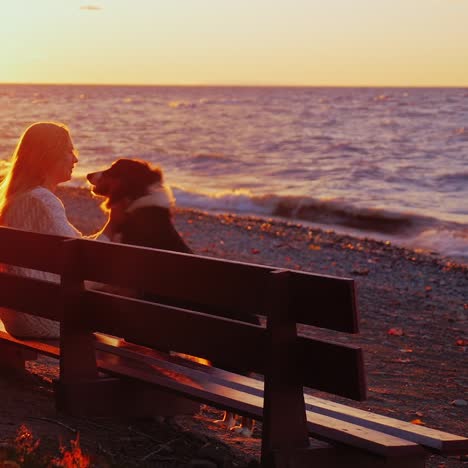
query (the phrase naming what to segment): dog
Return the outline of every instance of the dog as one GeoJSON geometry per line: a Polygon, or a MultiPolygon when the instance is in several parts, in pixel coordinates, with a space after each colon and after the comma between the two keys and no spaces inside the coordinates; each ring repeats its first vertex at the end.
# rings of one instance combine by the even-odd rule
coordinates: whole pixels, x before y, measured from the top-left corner
{"type": "Polygon", "coordinates": [[[145,161],[134,159],[118,159],[108,169],[87,174],[87,180],[91,183],[93,194],[107,198],[101,206],[109,215],[109,222],[112,226],[110,236],[112,241],[186,253],[193,253],[176,229],[173,223],[171,210],[175,202],[171,190],[163,182],[163,174],[160,168],[153,168],[145,161]]]}
{"type": "MultiPolygon", "coordinates": [[[[175,202],[171,190],[163,182],[163,174],[160,168],[150,166],[147,162],[137,159],[128,159],[122,158],[113,163],[108,169],[87,174],[87,179],[92,186],[92,192],[96,195],[106,197],[101,207],[109,214],[108,228],[103,232],[109,236],[111,241],[185,253],[194,253],[177,231],[173,223],[171,212],[175,202]]],[[[238,433],[243,436],[249,437],[253,434],[254,420],[243,417],[238,422],[238,417],[234,414],[226,411],[222,419],[215,422],[225,424],[227,428],[238,433]]],[[[178,307],[188,307],[196,310],[196,304],[170,300],[153,295],[145,295],[144,299],[157,302],[161,302],[178,307]]],[[[232,314],[213,309],[213,314],[259,324],[258,318],[254,315],[233,317],[232,314]]],[[[239,373],[247,373],[244,369],[239,373]]],[[[181,356],[191,359],[191,356],[181,356]]],[[[206,362],[208,366],[214,363],[206,362]]]]}

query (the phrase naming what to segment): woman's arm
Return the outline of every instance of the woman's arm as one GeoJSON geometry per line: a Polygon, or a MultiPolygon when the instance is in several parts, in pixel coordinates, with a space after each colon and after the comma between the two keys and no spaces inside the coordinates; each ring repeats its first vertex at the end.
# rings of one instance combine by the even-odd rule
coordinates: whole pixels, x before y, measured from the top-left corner
{"type": "Polygon", "coordinates": [[[95,234],[89,236],[85,236],[74,226],[69,221],[66,215],[65,208],[61,200],[48,190],[42,187],[38,187],[15,200],[8,211],[8,223],[10,226],[37,232],[60,235],[68,237],[80,237],[108,241],[109,237],[105,229],[95,234]]]}
{"type": "Polygon", "coordinates": [[[51,192],[43,188],[38,188],[20,196],[12,201],[9,206],[4,220],[6,225],[17,228],[31,231],[49,234],[61,235],[69,237],[82,237],[81,232],[74,227],[68,220],[66,216],[65,209],[61,201],[51,192]]]}

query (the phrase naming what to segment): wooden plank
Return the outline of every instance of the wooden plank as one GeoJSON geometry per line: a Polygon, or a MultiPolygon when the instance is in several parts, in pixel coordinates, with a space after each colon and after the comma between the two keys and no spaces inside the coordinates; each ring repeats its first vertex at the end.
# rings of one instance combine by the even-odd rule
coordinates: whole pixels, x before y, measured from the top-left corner
{"type": "MultiPolygon", "coordinates": [[[[215,382],[208,376],[187,376],[185,372],[168,371],[164,366],[159,367],[155,364],[147,364],[141,361],[129,360],[127,364],[108,362],[104,359],[98,360],[98,366],[112,375],[134,379],[154,385],[161,388],[166,388],[176,393],[221,409],[225,409],[257,419],[261,420],[263,411],[263,401],[261,397],[230,388],[215,382]]],[[[424,454],[424,450],[417,444],[389,435],[326,416],[315,414],[307,417],[309,433],[313,436],[324,440],[342,443],[363,449],[384,456],[389,457],[420,455],[424,454]]]]}
{"type": "MultiPolygon", "coordinates": [[[[309,359],[294,360],[296,369],[301,370],[306,377],[308,385],[304,383],[304,387],[315,388],[321,391],[335,392],[335,394],[349,398],[352,398],[356,396],[355,392],[362,386],[356,377],[355,387],[343,384],[339,387],[341,374],[335,370],[339,368],[341,355],[347,364],[356,366],[356,362],[352,363],[346,354],[356,358],[357,363],[362,357],[360,350],[353,347],[343,348],[346,352],[342,354],[342,345],[338,344],[334,347],[328,343],[313,339],[305,339],[310,342],[311,349],[315,354],[309,354],[309,359]],[[320,379],[311,376],[315,371],[319,375],[320,379]],[[321,357],[314,362],[313,356],[321,357]],[[335,366],[328,365],[331,361],[335,366]]],[[[121,353],[126,352],[120,350],[129,350],[151,359],[153,350],[146,348],[127,342],[123,342],[118,350],[114,348],[114,353],[121,353]]],[[[244,385],[247,381],[247,386],[251,386],[259,381],[250,379],[244,380],[244,377],[227,371],[225,379],[231,382],[238,382],[240,386],[244,385]]],[[[222,377],[222,370],[217,367],[211,370],[222,377]]],[[[263,383],[257,385],[258,390],[263,392],[263,383]]],[[[232,351],[228,348],[227,352],[232,354],[232,351]]],[[[113,352],[109,347],[108,352],[113,352]]],[[[259,375],[263,372],[257,372],[259,375]]],[[[177,358],[173,359],[177,362],[177,358]]]]}
{"type": "Polygon", "coordinates": [[[166,350],[173,350],[202,357],[219,362],[228,367],[236,367],[241,363],[244,367],[248,362],[248,366],[259,372],[264,373],[264,357],[263,352],[266,332],[264,328],[258,326],[186,310],[97,291],[85,291],[83,305],[79,319],[90,329],[111,335],[123,337],[127,340],[149,347],[166,350]]]}
{"type": "Polygon", "coordinates": [[[297,350],[295,354],[294,365],[303,370],[304,380],[304,386],[361,401],[365,400],[367,396],[367,389],[362,348],[334,342],[300,336],[297,345],[297,350]]]}
{"type": "Polygon", "coordinates": [[[49,319],[60,321],[62,317],[60,305],[61,301],[60,285],[56,283],[50,282],[43,280],[18,276],[0,272],[0,287],[1,291],[0,300],[0,306],[31,314],[49,319]]]}
{"type": "Polygon", "coordinates": [[[462,455],[468,453],[468,438],[452,434],[427,427],[416,425],[393,418],[362,410],[357,409],[308,395],[306,398],[306,404],[308,411],[311,411],[356,424],[415,442],[437,453],[445,455],[462,455]]]}
{"type": "Polygon", "coordinates": [[[43,355],[55,358],[58,358],[60,354],[60,349],[58,345],[58,340],[40,340],[42,341],[30,340],[18,339],[7,333],[0,331],[0,340],[7,342],[21,348],[28,350],[36,351],[43,355]]]}
{"type": "MultiPolygon", "coordinates": [[[[468,453],[468,438],[423,426],[416,425],[390,417],[359,409],[310,395],[305,393],[306,408],[308,412],[321,414],[375,430],[420,444],[431,451],[445,456],[460,455],[468,453]]],[[[242,376],[217,368],[210,368],[206,370],[214,381],[260,396],[263,394],[263,382],[254,378],[242,376]]],[[[149,355],[145,357],[151,359],[149,355]]]]}
{"type": "MultiPolygon", "coordinates": [[[[166,297],[174,297],[192,304],[201,304],[229,312],[243,312],[266,315],[265,300],[269,293],[268,286],[268,275],[275,267],[251,264],[127,245],[106,243],[81,239],[85,279],[144,291],[166,297]]],[[[298,322],[345,332],[356,333],[358,321],[354,295],[354,282],[350,279],[293,271],[291,282],[292,298],[291,310],[298,322]]]]}
{"type": "Polygon", "coordinates": [[[420,445],[403,439],[357,425],[322,415],[307,411],[307,418],[309,433],[325,441],[337,442],[369,451],[381,455],[392,458],[394,457],[418,455],[424,456],[425,451],[420,445]]]}
{"type": "MultiPolygon", "coordinates": [[[[436,453],[448,456],[468,453],[468,438],[402,421],[397,419],[358,409],[345,405],[310,395],[305,392],[305,400],[307,411],[324,415],[366,427],[417,443],[436,453]]],[[[213,381],[229,387],[261,397],[263,396],[263,382],[257,379],[243,376],[213,367],[209,367],[192,363],[186,363],[177,356],[163,359],[170,359],[175,365],[182,362],[184,366],[190,366],[194,369],[185,371],[191,376],[190,372],[202,372],[208,374],[213,381]]],[[[116,353],[142,360],[144,362],[151,363],[155,359],[161,362],[161,356],[150,349],[140,347],[130,343],[122,342],[119,348],[99,343],[98,347],[112,353],[116,353]]]]}
{"type": "Polygon", "coordinates": [[[8,264],[60,274],[62,266],[59,253],[61,244],[65,238],[60,236],[36,233],[22,230],[4,227],[0,227],[0,263],[8,264]]]}
{"type": "Polygon", "coordinates": [[[359,318],[357,306],[354,280],[346,278],[339,278],[323,275],[314,275],[305,272],[291,271],[291,300],[290,309],[295,311],[295,318],[296,322],[329,329],[354,333],[359,333],[359,318]]]}
{"type": "MultiPolygon", "coordinates": [[[[416,425],[390,417],[359,409],[310,395],[305,392],[306,411],[328,416],[382,432],[420,444],[431,451],[445,456],[460,455],[468,453],[468,438],[423,426],[416,425]]],[[[210,368],[206,370],[214,380],[242,391],[249,392],[258,396],[263,395],[263,382],[257,379],[243,376],[216,368],[210,368]]]]}

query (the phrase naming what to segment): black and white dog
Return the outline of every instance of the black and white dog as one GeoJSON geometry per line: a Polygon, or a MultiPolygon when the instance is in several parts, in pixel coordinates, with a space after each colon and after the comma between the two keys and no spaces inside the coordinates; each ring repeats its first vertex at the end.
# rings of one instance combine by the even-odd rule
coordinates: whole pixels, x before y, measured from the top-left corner
{"type": "MultiPolygon", "coordinates": [[[[133,159],[119,159],[111,165],[109,169],[88,174],[87,179],[92,185],[92,192],[97,195],[107,197],[102,206],[104,210],[108,212],[111,228],[107,230],[111,241],[185,253],[193,253],[177,231],[173,223],[171,211],[174,201],[171,190],[163,182],[163,175],[161,169],[151,167],[147,162],[133,159]]],[[[248,437],[252,434],[254,421],[248,418],[242,418],[239,423],[235,414],[225,412],[223,420],[219,421],[226,424],[228,428],[248,437]]],[[[214,309],[213,314],[259,324],[258,318],[252,314],[248,316],[235,317],[214,309]]],[[[196,308],[196,304],[176,303],[163,299],[163,301],[175,306],[181,307],[185,305],[196,308]]],[[[161,298],[154,296],[149,296],[144,299],[161,302],[161,298]]],[[[240,370],[241,374],[248,372],[240,370]]]]}
{"type": "Polygon", "coordinates": [[[193,253],[174,227],[171,210],[174,200],[171,190],[163,182],[163,177],[161,169],[152,167],[145,161],[130,159],[118,159],[109,169],[88,174],[87,179],[92,185],[92,193],[106,197],[103,207],[108,212],[112,225],[111,240],[116,240],[123,243],[187,253],[193,253]]]}

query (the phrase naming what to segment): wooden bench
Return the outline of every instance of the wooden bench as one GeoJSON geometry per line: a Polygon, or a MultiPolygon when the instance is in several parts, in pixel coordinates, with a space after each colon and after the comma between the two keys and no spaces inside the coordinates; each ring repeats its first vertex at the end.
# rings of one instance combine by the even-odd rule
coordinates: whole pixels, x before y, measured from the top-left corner
{"type": "Polygon", "coordinates": [[[348,333],[357,333],[358,325],[353,280],[131,246],[37,234],[0,227],[0,262],[59,274],[62,282],[56,283],[0,273],[0,305],[61,322],[60,343],[16,339],[6,333],[0,333],[0,364],[9,367],[20,367],[37,352],[60,358],[60,378],[55,384],[57,409],[74,414],[171,414],[196,411],[200,402],[262,420],[262,466],[305,466],[422,467],[429,452],[447,455],[467,453],[468,442],[465,438],[362,411],[304,394],[304,386],[357,400],[365,398],[366,391],[362,352],[359,348],[329,340],[312,339],[297,331],[313,326],[348,333]],[[235,314],[242,309],[266,317],[266,326],[258,326],[212,314],[235,314]],[[202,366],[158,350],[170,350],[206,358],[216,362],[218,367],[202,366]],[[148,302],[123,294],[126,290],[156,294],[167,303],[148,302]],[[84,288],[84,280],[118,287],[113,293],[84,288]],[[229,372],[224,368],[243,368],[247,364],[263,381],[229,372]],[[124,337],[126,341],[108,342],[94,332],[124,337]],[[192,304],[190,308],[177,308],[166,304],[174,300],[192,304]],[[327,443],[311,444],[310,437],[327,443]]]}

